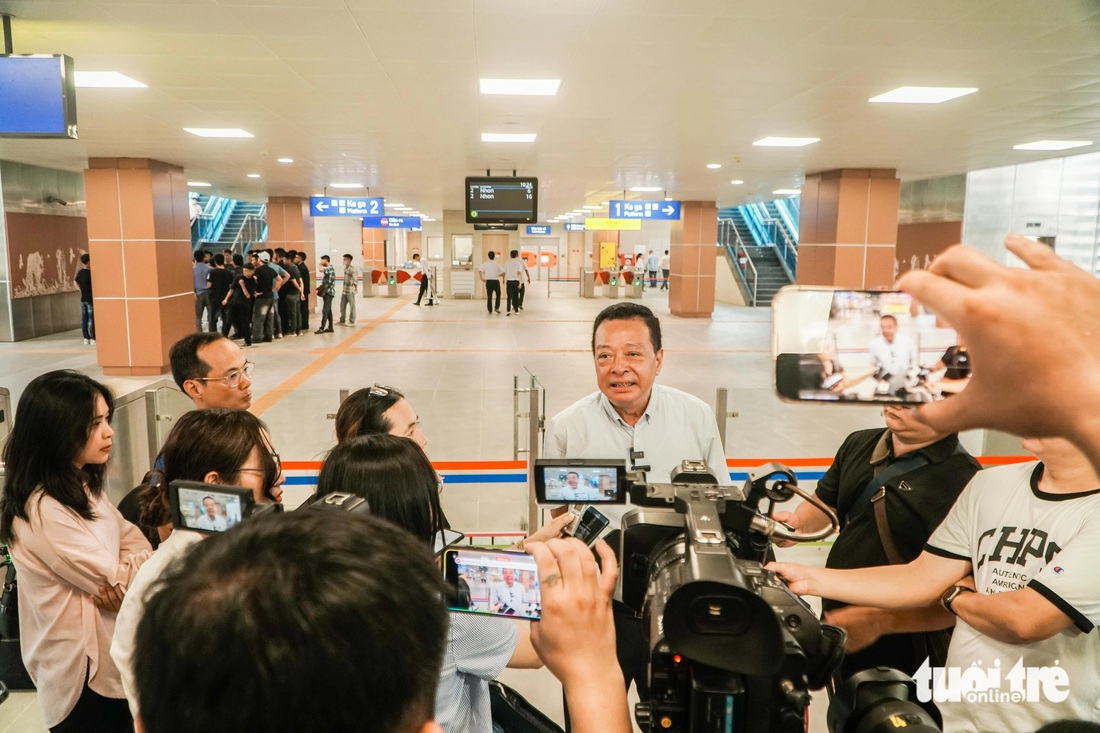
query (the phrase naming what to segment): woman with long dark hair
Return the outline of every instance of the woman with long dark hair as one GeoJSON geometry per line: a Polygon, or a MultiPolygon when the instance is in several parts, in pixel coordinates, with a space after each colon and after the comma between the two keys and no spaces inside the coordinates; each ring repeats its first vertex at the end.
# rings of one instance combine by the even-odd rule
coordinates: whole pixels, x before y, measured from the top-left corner
{"type": "Polygon", "coordinates": [[[29,384],[19,400],[14,424],[3,453],[6,476],[0,507],[0,541],[8,546],[17,574],[23,660],[36,687],[43,720],[50,731],[133,731],[133,722],[123,696],[120,676],[108,652],[118,611],[124,594],[152,549],[138,528],[125,521],[106,496],[103,479],[113,444],[113,402],[111,392],[99,382],[73,371],[62,370],[40,375],[29,384]]]}
{"type": "Polygon", "coordinates": [[[161,575],[169,563],[183,555],[206,535],[197,531],[173,528],[168,493],[169,482],[177,480],[186,480],[251,489],[256,504],[274,503],[281,500],[283,477],[280,459],[273,449],[268,432],[262,421],[247,411],[212,408],[185,413],[176,423],[163,446],[164,472],[160,480],[146,486],[139,496],[142,524],[158,528],[162,541],[157,550],[136,576],[119,613],[111,653],[121,675],[123,689],[133,712],[137,712],[132,660],[136,630],[144,611],[145,597],[149,588],[161,575]]]}

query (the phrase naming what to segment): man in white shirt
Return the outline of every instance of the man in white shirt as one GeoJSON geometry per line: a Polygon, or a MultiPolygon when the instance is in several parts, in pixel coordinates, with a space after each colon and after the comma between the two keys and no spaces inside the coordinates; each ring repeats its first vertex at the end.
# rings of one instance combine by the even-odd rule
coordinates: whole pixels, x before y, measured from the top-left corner
{"type": "Polygon", "coordinates": [[[916,347],[912,340],[898,333],[898,323],[895,316],[887,314],[882,316],[880,321],[881,335],[873,339],[870,346],[870,354],[872,365],[891,385],[891,391],[905,384],[909,370],[919,366],[919,358],[916,347]]]}
{"type": "Polygon", "coordinates": [[[513,614],[518,613],[523,609],[524,599],[526,590],[524,586],[515,582],[515,569],[505,567],[502,571],[502,581],[495,583],[491,591],[490,610],[497,613],[513,614]]]}
{"type": "Polygon", "coordinates": [[[670,260],[669,251],[665,249],[663,257],[660,260],[658,266],[661,272],[662,282],[660,288],[662,290],[668,290],[668,281],[670,273],[670,260]]]}
{"type": "Polygon", "coordinates": [[[506,315],[510,316],[513,312],[518,313],[520,306],[519,292],[520,282],[526,271],[526,267],[517,250],[511,250],[509,259],[504,268],[504,273],[506,284],[506,315]]]}
{"type": "Polygon", "coordinates": [[[225,517],[217,514],[217,509],[215,500],[210,496],[203,497],[203,504],[205,512],[196,523],[195,528],[200,530],[221,532],[227,530],[227,522],[225,517]]]}
{"type": "Polygon", "coordinates": [[[504,270],[496,260],[496,253],[490,250],[487,254],[488,260],[479,267],[480,280],[485,284],[485,289],[487,301],[487,309],[490,315],[495,311],[498,315],[501,296],[501,286],[500,281],[504,274],[504,270]],[[495,307],[493,301],[495,294],[495,307]]]}
{"type": "Polygon", "coordinates": [[[422,259],[419,253],[413,253],[413,262],[419,266],[421,277],[418,296],[414,304],[419,306],[423,297],[428,290],[430,274],[426,260],[422,259]]]}
{"type": "Polygon", "coordinates": [[[654,250],[650,250],[646,260],[646,269],[648,273],[650,281],[650,287],[656,287],[657,272],[659,264],[659,259],[654,250]]]}

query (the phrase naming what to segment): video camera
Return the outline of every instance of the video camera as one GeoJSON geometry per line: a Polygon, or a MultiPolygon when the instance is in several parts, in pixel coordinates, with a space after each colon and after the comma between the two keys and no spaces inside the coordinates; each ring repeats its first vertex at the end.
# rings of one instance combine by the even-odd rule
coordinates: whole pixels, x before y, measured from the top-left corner
{"type": "MultiPolygon", "coordinates": [[[[639,507],[622,518],[620,591],[623,603],[641,617],[650,648],[650,697],[636,705],[635,718],[643,731],[699,733],[804,733],[811,691],[828,686],[843,659],[846,631],[821,622],[809,606],[763,565],[771,558],[771,538],[809,542],[829,536],[839,526],[833,510],[799,487],[791,469],[773,462],[750,471],[743,487],[721,486],[703,461],[684,461],[668,483],[647,483],[642,473],[627,474],[630,502],[639,507]],[[817,533],[802,534],[770,517],[775,506],[798,495],[828,515],[833,525],[817,533]]],[[[898,684],[886,687],[880,707],[889,711],[894,703],[907,706],[899,709],[909,715],[914,704],[903,701],[898,684]]],[[[855,730],[863,715],[830,715],[831,731],[855,730]]],[[[867,706],[861,697],[859,705],[847,705],[847,713],[867,706]]]]}

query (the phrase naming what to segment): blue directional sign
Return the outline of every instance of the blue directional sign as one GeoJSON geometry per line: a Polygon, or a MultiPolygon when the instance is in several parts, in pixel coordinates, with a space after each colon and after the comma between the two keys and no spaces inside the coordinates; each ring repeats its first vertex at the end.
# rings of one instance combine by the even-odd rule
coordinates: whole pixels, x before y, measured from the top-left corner
{"type": "Polygon", "coordinates": [[[384,215],[384,199],[380,197],[374,198],[322,197],[312,196],[310,200],[310,214],[314,217],[326,216],[331,217],[357,217],[370,216],[379,217],[384,215]]]}
{"type": "Polygon", "coordinates": [[[565,223],[565,231],[585,231],[585,224],[581,223],[565,223]]]}
{"type": "Polygon", "coordinates": [[[635,201],[613,200],[609,202],[609,219],[641,219],[664,220],[678,220],[681,216],[681,201],[635,201]]]}
{"type": "Polygon", "coordinates": [[[375,216],[371,217],[364,215],[362,224],[363,228],[377,228],[394,229],[398,228],[415,229],[422,226],[420,217],[375,216]]]}
{"type": "Polygon", "coordinates": [[[548,225],[528,225],[525,232],[529,235],[547,235],[551,234],[551,227],[548,225]]]}

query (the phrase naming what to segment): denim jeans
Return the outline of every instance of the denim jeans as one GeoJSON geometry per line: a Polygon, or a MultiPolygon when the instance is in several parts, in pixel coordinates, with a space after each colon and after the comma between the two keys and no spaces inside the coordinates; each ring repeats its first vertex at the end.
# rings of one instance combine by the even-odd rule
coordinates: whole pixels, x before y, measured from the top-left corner
{"type": "Polygon", "coordinates": [[[83,338],[91,340],[95,340],[95,329],[94,320],[93,303],[81,301],[81,327],[83,338]]]}
{"type": "Polygon", "coordinates": [[[274,323],[274,297],[270,295],[261,295],[255,297],[252,316],[252,342],[257,343],[272,340],[274,323]]]}

